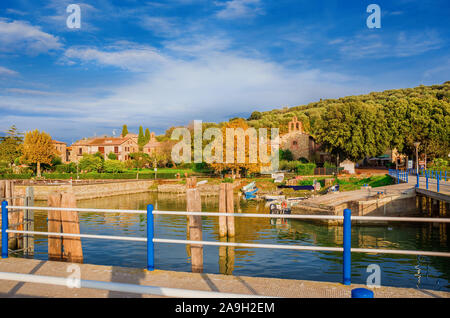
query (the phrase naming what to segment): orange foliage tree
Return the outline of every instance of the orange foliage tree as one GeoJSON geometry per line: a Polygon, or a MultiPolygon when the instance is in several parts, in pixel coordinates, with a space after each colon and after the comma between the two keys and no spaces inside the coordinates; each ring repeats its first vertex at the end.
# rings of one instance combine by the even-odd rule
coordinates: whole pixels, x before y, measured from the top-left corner
{"type": "Polygon", "coordinates": [[[22,145],[22,159],[29,163],[37,163],[37,176],[40,177],[41,175],[41,164],[51,164],[52,159],[54,155],[58,155],[55,147],[52,143],[52,139],[50,135],[43,131],[39,132],[36,128],[36,130],[25,133],[24,143],[22,145]]]}

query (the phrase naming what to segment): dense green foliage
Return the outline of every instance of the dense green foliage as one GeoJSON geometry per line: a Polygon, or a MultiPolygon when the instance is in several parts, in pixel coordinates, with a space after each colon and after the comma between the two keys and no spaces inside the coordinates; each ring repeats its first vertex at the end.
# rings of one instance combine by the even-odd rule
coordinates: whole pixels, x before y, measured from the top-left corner
{"type": "Polygon", "coordinates": [[[117,160],[117,155],[115,153],[111,152],[110,152],[107,157],[109,158],[107,159],[113,160],[117,160]]]}
{"type": "Polygon", "coordinates": [[[103,163],[102,159],[95,155],[88,154],[84,154],[82,158],[80,159],[79,163],[79,167],[80,171],[93,172],[99,172],[101,171],[103,167],[103,163]]]}
{"type": "Polygon", "coordinates": [[[7,135],[3,137],[0,137],[0,160],[8,162],[11,166],[14,162],[14,161],[22,155],[22,150],[21,152],[20,146],[23,141],[23,137],[21,133],[18,132],[16,127],[14,125],[7,131],[7,135]]]}
{"type": "Polygon", "coordinates": [[[279,156],[280,160],[292,161],[294,160],[292,152],[288,149],[285,150],[281,149],[279,151],[279,156]]]}
{"type": "Polygon", "coordinates": [[[367,156],[380,155],[388,148],[396,148],[402,153],[413,156],[414,152],[413,142],[417,141],[421,142],[419,149],[420,153],[426,153],[429,158],[446,157],[450,150],[450,85],[450,81],[440,85],[420,86],[415,88],[397,89],[371,93],[366,95],[350,96],[337,99],[327,99],[301,106],[279,109],[260,113],[248,119],[248,124],[256,128],[263,127],[279,127],[281,135],[287,132],[289,123],[295,115],[303,124],[304,129],[334,154],[340,154],[340,159],[361,159],[367,156]]]}
{"type": "Polygon", "coordinates": [[[103,165],[103,171],[107,173],[121,173],[125,171],[125,167],[124,163],[118,160],[106,160],[103,165]]]}

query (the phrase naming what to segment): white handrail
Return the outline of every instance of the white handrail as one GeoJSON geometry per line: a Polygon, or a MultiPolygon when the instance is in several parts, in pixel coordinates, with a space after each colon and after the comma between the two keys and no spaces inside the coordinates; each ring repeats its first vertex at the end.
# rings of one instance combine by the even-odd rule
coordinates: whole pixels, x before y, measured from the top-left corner
{"type": "Polygon", "coordinates": [[[119,240],[130,241],[134,241],[147,242],[147,238],[137,237],[116,236],[104,235],[82,234],[69,233],[49,232],[28,231],[16,230],[6,230],[7,233],[28,234],[47,236],[53,236],[72,237],[91,238],[102,239],[119,240]]]}
{"type": "MultiPolygon", "coordinates": [[[[280,249],[293,250],[312,251],[335,252],[343,252],[343,247],[329,247],[307,246],[291,245],[269,244],[240,243],[228,242],[199,241],[193,240],[166,239],[158,238],[153,238],[153,243],[162,243],[183,244],[196,245],[219,246],[223,246],[247,248],[257,248],[280,249]]],[[[22,231],[18,230],[7,230],[8,233],[31,234],[49,236],[76,237],[120,240],[133,241],[147,242],[147,238],[116,236],[101,235],[79,234],[48,232],[22,231]]],[[[382,249],[377,249],[351,248],[351,252],[368,253],[394,254],[409,255],[437,256],[444,257],[450,257],[450,253],[443,252],[404,250],[382,249]]]]}
{"type": "MultiPolygon", "coordinates": [[[[167,211],[154,210],[152,215],[182,215],[189,216],[187,215],[208,216],[223,216],[244,217],[267,218],[297,219],[326,220],[343,220],[343,216],[333,215],[310,215],[276,214],[239,213],[207,212],[167,211]]],[[[146,214],[147,214],[147,210],[131,210],[109,209],[70,208],[50,207],[40,207],[16,206],[12,205],[6,207],[9,209],[23,209],[36,210],[59,211],[89,212],[112,213],[146,214]]],[[[350,220],[365,221],[393,221],[418,222],[441,223],[450,223],[450,218],[433,218],[411,217],[396,217],[374,216],[352,216],[350,220]]]]}
{"type": "Polygon", "coordinates": [[[6,280],[33,283],[64,286],[68,287],[75,283],[79,283],[78,287],[130,293],[141,294],[146,294],[170,297],[189,298],[267,298],[267,296],[254,295],[250,294],[241,294],[214,292],[210,291],[192,290],[152,286],[139,285],[113,282],[86,280],[81,280],[77,281],[72,278],[68,278],[49,276],[16,273],[0,272],[0,280],[6,280]]]}

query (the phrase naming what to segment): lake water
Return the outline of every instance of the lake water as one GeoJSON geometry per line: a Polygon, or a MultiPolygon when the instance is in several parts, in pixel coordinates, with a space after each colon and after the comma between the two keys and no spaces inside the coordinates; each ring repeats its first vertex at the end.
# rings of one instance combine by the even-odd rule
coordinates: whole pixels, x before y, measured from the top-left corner
{"type": "MultiPolygon", "coordinates": [[[[213,273],[321,281],[342,282],[342,253],[324,252],[204,246],[204,273],[213,273]]],[[[378,264],[381,269],[381,285],[450,291],[450,259],[439,257],[423,257],[396,255],[352,253],[352,283],[365,284],[370,273],[366,272],[368,264],[378,264]]],[[[318,223],[292,220],[287,221],[258,218],[235,218],[236,234],[234,242],[270,244],[289,244],[342,247],[342,226],[331,226],[318,223]]],[[[449,252],[449,227],[445,225],[393,223],[385,226],[352,225],[352,247],[437,251],[449,252]]],[[[146,268],[146,244],[140,242],[99,240],[82,238],[82,243],[85,263],[104,265],[114,265],[130,267],[146,268]]],[[[90,234],[146,237],[146,215],[84,213],[80,213],[80,223],[81,233],[90,234]]],[[[78,201],[78,207],[89,208],[138,209],[145,210],[147,204],[154,204],[156,209],[162,210],[185,211],[186,207],[185,196],[150,193],[146,193],[78,201]]],[[[191,270],[189,249],[185,245],[156,243],[155,248],[155,267],[162,270],[183,271],[189,272],[191,270]]],[[[186,239],[186,216],[155,215],[155,238],[186,239]]],[[[203,217],[203,239],[209,241],[218,241],[218,217],[203,217]]],[[[264,203],[239,201],[235,203],[235,211],[247,213],[268,213],[268,208],[264,207],[264,203]]],[[[35,236],[35,259],[47,260],[47,237],[35,236]]],[[[35,211],[35,231],[47,231],[47,213],[43,211],[35,211]]],[[[202,198],[202,211],[218,211],[218,197],[202,198]]],[[[37,202],[36,205],[46,205],[46,202],[37,202]]]]}

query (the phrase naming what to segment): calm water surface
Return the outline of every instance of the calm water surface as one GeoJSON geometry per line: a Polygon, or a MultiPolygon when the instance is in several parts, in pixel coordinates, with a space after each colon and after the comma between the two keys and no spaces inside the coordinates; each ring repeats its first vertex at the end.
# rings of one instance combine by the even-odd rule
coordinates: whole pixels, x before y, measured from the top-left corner
{"type": "MultiPolygon", "coordinates": [[[[204,273],[215,273],[321,281],[342,282],[342,253],[326,252],[239,248],[204,246],[204,273]]],[[[368,264],[378,264],[381,269],[381,285],[450,291],[450,259],[446,258],[376,254],[366,254],[352,253],[352,283],[365,284],[369,275],[366,271],[368,264]]],[[[311,222],[289,220],[287,221],[256,218],[235,218],[236,233],[235,242],[270,244],[290,244],[324,246],[342,246],[342,226],[332,226],[311,222]]],[[[449,251],[449,227],[444,224],[437,226],[430,224],[407,224],[393,223],[385,226],[367,226],[353,225],[352,230],[352,247],[402,249],[408,250],[449,251]]],[[[82,238],[84,263],[146,268],[146,244],[141,242],[119,241],[111,241],[82,238]]],[[[146,215],[80,213],[80,221],[81,233],[90,234],[146,237],[146,215]]],[[[86,208],[145,209],[147,204],[152,203],[159,210],[185,211],[186,207],[185,196],[150,193],[146,193],[78,201],[78,207],[86,208]]],[[[155,265],[157,269],[190,272],[190,253],[186,245],[156,243],[155,248],[155,265]]],[[[186,239],[186,216],[177,216],[155,215],[155,238],[186,239]]],[[[218,217],[203,217],[203,240],[218,241],[218,217]]],[[[267,213],[264,203],[236,201],[235,211],[247,213],[267,213]]],[[[47,260],[47,237],[35,236],[35,258],[47,260]]],[[[35,215],[35,231],[47,231],[47,212],[37,211],[35,215]]],[[[218,197],[202,198],[202,211],[218,211],[218,197]]],[[[46,202],[37,202],[37,205],[46,205],[46,202]]]]}

